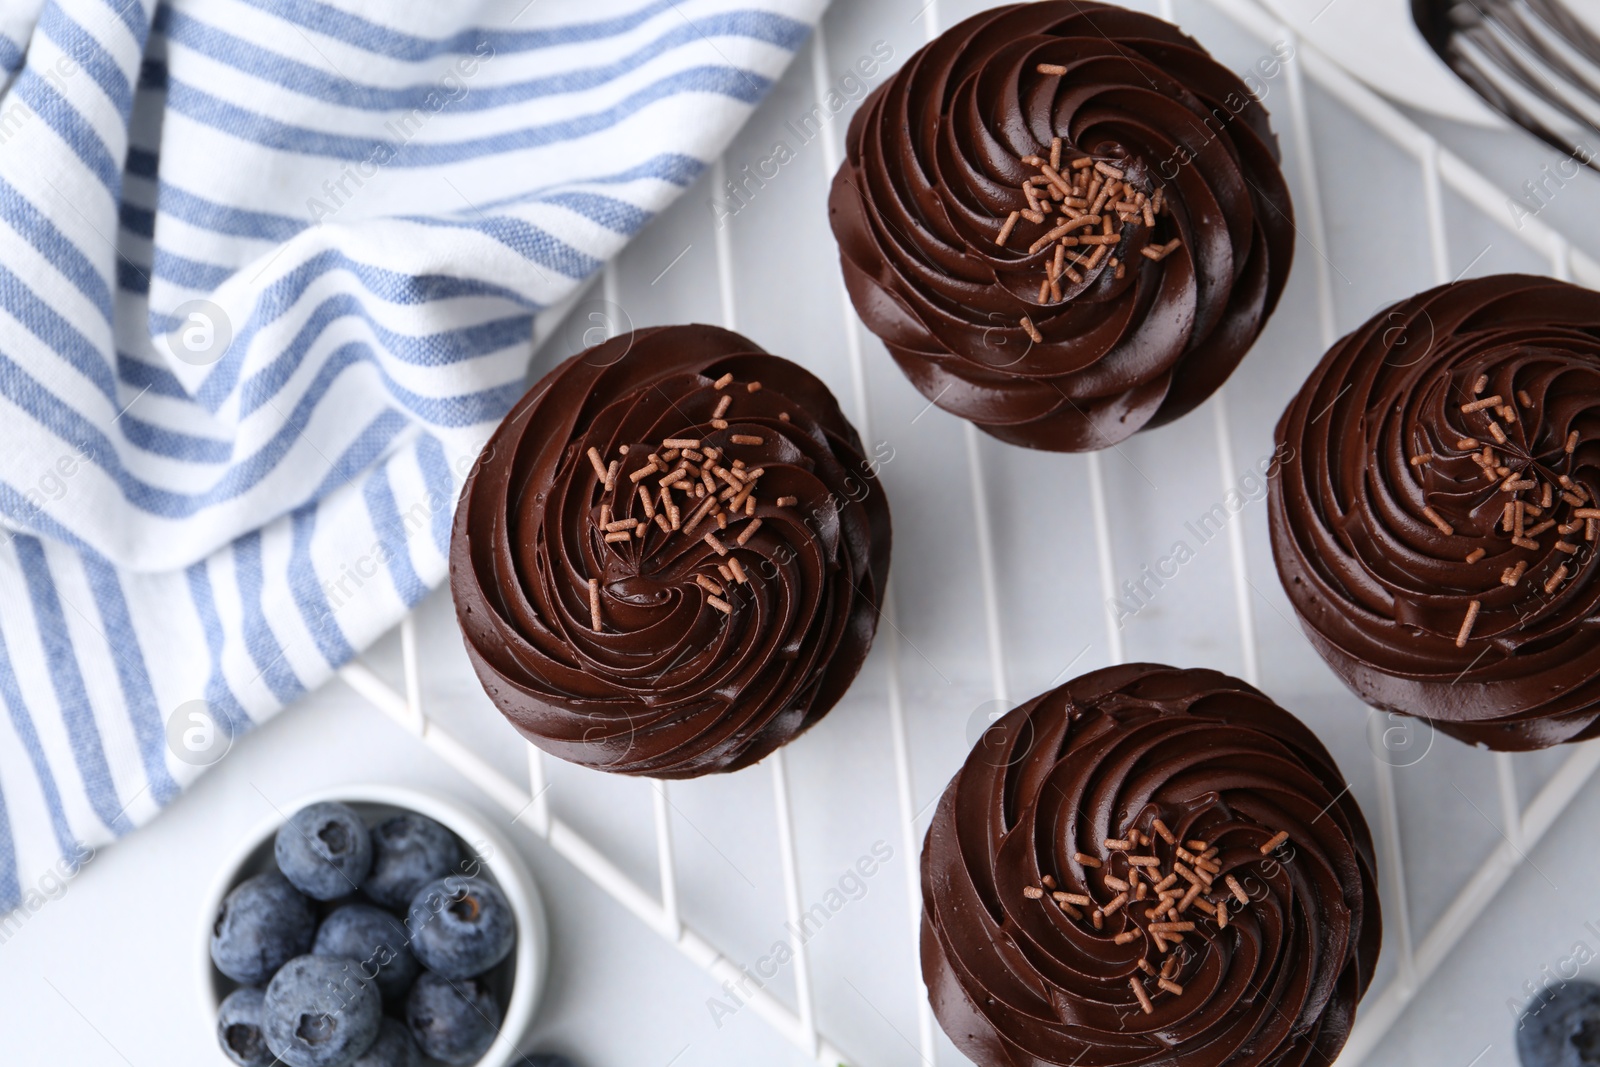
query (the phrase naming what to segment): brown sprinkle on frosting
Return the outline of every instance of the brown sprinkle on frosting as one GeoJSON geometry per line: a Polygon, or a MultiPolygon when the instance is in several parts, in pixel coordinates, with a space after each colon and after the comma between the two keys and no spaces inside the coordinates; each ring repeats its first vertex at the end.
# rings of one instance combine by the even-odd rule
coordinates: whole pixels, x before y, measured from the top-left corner
{"type": "Polygon", "coordinates": [[[996,238],[996,245],[1004,246],[1007,240],[1013,231],[1021,215],[1020,211],[1013,210],[1009,215],[996,238]]]}
{"type": "Polygon", "coordinates": [[[1568,574],[1568,568],[1566,564],[1561,564],[1546,582],[1543,587],[1546,595],[1553,594],[1568,574]]]}
{"type": "Polygon", "coordinates": [[[1481,608],[1481,601],[1475,599],[1470,602],[1464,619],[1455,640],[1456,648],[1464,647],[1470,635],[1481,608]]]}
{"type": "Polygon", "coordinates": [[[1144,1013],[1153,1014],[1153,1005],[1148,994],[1137,977],[1129,977],[1129,984],[1144,1013]]]}

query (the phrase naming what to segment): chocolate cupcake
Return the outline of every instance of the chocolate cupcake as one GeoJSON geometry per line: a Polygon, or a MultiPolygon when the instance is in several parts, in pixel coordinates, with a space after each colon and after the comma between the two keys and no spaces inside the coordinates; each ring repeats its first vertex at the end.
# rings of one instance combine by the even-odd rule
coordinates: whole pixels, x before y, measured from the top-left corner
{"type": "Polygon", "coordinates": [[[1327,751],[1306,727],[1259,691],[1219,672],[1137,664],[1098,670],[1045,693],[1007,714],[987,731],[941,798],[922,852],[922,969],[936,1015],[957,1048],[983,1067],[1032,1067],[1075,1064],[1210,1067],[1331,1063],[1349,1033],[1356,1003],[1370,982],[1381,939],[1372,845],[1364,819],[1327,751]]]}
{"type": "Polygon", "coordinates": [[[1394,305],[1336,343],[1320,362],[1277,424],[1277,442],[1296,456],[1269,490],[1270,528],[1279,575],[1311,643],[1352,690],[1378,708],[1424,717],[1453,737],[1506,751],[1538,748],[1600,735],[1600,581],[1595,564],[1600,507],[1600,294],[1544,277],[1501,275],[1444,285],[1394,305]]]}
{"type": "Polygon", "coordinates": [[[1105,4],[1043,0],[993,9],[959,23],[917,53],[867,99],[848,127],[847,158],[834,180],[829,209],[849,292],[861,317],[929,401],[1010,443],[1057,451],[1097,450],[1188,413],[1222,384],[1257,337],[1282,291],[1293,254],[1292,210],[1267,112],[1244,83],[1190,38],[1160,19],[1105,4]]]}
{"type": "Polygon", "coordinates": [[[535,745],[574,763],[622,773],[678,778],[738,769],[757,761],[809,728],[836,703],[858,672],[874,637],[890,558],[890,514],[876,468],[826,386],[806,370],[727,330],[697,325],[649,329],[610,340],[556,366],[516,405],[488,443],[462,491],[451,546],[451,589],[470,659],[495,706],[535,745]]]}

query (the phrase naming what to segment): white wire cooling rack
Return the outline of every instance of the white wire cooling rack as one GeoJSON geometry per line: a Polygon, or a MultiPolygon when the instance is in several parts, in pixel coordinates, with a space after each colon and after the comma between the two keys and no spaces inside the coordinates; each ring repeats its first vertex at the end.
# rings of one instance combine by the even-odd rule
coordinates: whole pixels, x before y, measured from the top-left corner
{"type": "MultiPolygon", "coordinates": [[[[345,667],[343,680],[423,741],[721,987],[708,1002],[756,1013],[806,1056],[831,1064],[965,1063],[935,1026],[917,968],[918,854],[929,810],[992,714],[1071,675],[1131,657],[1228,670],[1260,686],[1311,724],[1334,751],[1376,834],[1385,925],[1383,958],[1340,1064],[1377,1062],[1381,1042],[1600,764],[1600,745],[1512,757],[1472,750],[1414,724],[1366,713],[1325,670],[1297,631],[1272,569],[1257,471],[1279,412],[1325,347],[1385,302],[1466,274],[1528,269],[1600,287],[1600,267],[1535,217],[1516,222],[1501,192],[1476,170],[1249,0],[1163,0],[1149,10],[1177,22],[1265,92],[1295,196],[1299,241],[1289,292],[1255,350],[1206,410],[1102,454],[1051,457],[1008,448],[924,403],[858,321],[844,291],[825,214],[826,185],[839,163],[845,121],[862,96],[938,29],[984,6],[940,0],[839,0],[788,74],[710,175],[612,264],[577,314],[613,330],[655,322],[717,321],[813,368],[834,387],[867,443],[886,442],[893,458],[883,470],[896,521],[895,569],[875,649],[857,685],[828,719],[799,743],[735,777],[670,784],[612,779],[551,761],[513,737],[474,688],[444,593],[399,627],[400,678],[364,661],[345,667]],[[1223,537],[1202,538],[1174,575],[1163,553],[1194,534],[1184,522],[1222,502],[1231,516],[1223,537]],[[888,889],[847,874],[873,844],[894,854],[888,889]],[[1163,577],[1120,623],[1110,605],[1152,568],[1163,577]],[[780,969],[757,962],[775,931],[793,955],[780,969]],[[1289,61],[1258,67],[1277,44],[1289,61]]],[[[568,329],[545,347],[541,367],[596,339],[568,329]]]]}

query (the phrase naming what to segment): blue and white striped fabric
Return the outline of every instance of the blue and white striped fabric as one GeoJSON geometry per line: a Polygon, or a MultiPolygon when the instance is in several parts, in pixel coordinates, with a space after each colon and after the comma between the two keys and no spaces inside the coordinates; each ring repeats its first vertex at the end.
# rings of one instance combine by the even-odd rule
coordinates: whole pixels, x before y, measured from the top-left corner
{"type": "Polygon", "coordinates": [[[0,618],[0,914],[22,902],[43,872],[150,819],[198,772],[168,750],[167,723],[175,710],[201,700],[228,732],[246,730],[323,680],[392,625],[444,576],[451,506],[478,446],[521,389],[534,317],[569,294],[714,160],[809,31],[825,0],[56,0],[0,2],[0,618]]]}

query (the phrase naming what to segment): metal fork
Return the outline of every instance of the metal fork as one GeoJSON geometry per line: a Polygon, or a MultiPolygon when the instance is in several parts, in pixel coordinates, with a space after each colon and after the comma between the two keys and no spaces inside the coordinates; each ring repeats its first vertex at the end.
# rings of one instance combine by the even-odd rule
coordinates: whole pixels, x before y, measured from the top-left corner
{"type": "Polygon", "coordinates": [[[1412,0],[1412,17],[1427,42],[1452,70],[1493,108],[1541,140],[1600,172],[1600,40],[1562,0],[1412,0]]]}

